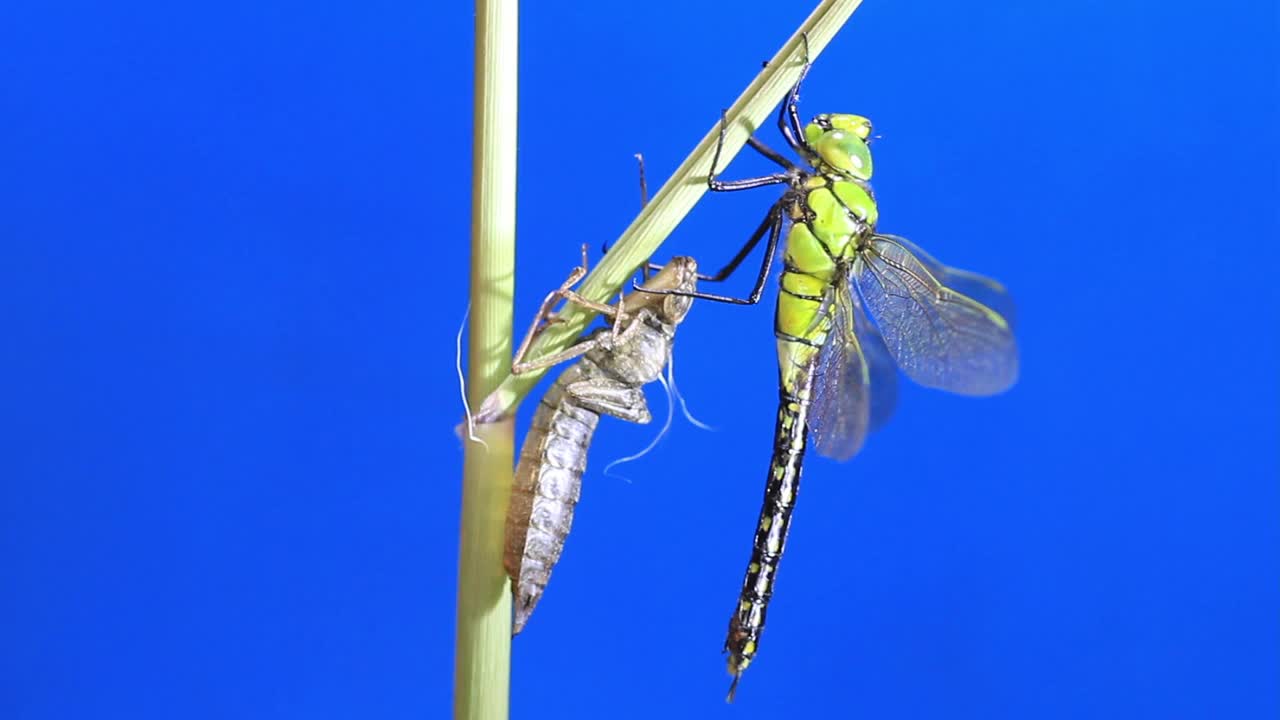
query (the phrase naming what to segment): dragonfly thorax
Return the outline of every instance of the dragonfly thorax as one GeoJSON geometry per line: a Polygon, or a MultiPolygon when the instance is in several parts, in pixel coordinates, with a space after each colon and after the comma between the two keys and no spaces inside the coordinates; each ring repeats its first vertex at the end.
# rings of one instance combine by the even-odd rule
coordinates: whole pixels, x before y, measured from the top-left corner
{"type": "Polygon", "coordinates": [[[819,173],[865,181],[870,179],[873,169],[871,156],[867,141],[871,134],[872,126],[869,118],[848,114],[819,114],[804,129],[806,143],[815,154],[814,164],[819,173]]]}
{"type": "MultiPolygon", "coordinates": [[[[788,247],[807,243],[804,233],[797,234],[797,230],[803,229],[818,243],[826,259],[831,262],[843,259],[851,259],[863,238],[873,232],[878,221],[878,209],[868,185],[859,181],[835,179],[827,175],[811,175],[800,192],[795,194],[796,201],[792,210],[793,228],[788,239],[788,247]]],[[[805,271],[826,265],[819,256],[805,262],[797,262],[792,265],[805,271]]]]}

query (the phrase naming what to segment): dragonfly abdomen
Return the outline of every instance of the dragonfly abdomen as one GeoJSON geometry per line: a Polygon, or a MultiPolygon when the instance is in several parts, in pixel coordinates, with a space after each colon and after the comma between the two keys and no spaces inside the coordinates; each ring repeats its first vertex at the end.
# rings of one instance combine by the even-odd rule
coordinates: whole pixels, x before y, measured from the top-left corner
{"type": "Polygon", "coordinates": [[[807,438],[806,426],[809,406],[813,368],[810,364],[803,378],[791,388],[783,387],[780,392],[774,451],[750,560],[737,606],[730,622],[725,648],[729,654],[728,669],[734,676],[734,684],[753,658],[765,624],[767,609],[783,552],[800,481],[807,438]]]}
{"type": "Polygon", "coordinates": [[[829,295],[830,281],[804,272],[789,269],[784,271],[780,279],[780,287],[775,314],[775,334],[777,339],[781,380],[784,387],[794,391],[795,374],[809,365],[828,337],[831,328],[829,295]]]}

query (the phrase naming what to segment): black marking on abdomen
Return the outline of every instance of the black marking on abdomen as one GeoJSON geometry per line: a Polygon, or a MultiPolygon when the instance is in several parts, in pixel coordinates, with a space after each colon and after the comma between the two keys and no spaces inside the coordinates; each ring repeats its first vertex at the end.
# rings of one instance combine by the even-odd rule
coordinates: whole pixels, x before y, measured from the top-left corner
{"type": "Polygon", "coordinates": [[[814,369],[809,367],[797,395],[781,389],[774,448],[751,556],[737,605],[731,619],[724,649],[729,653],[729,671],[737,677],[750,663],[756,652],[759,639],[765,624],[768,603],[772,594],[778,566],[783,552],[800,480],[807,437],[806,425],[810,400],[809,395],[814,369]]]}

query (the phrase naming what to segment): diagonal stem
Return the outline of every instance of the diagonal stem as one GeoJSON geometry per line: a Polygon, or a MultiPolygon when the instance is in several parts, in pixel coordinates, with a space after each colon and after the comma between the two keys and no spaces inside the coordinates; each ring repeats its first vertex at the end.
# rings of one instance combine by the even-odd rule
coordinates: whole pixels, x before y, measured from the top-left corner
{"type": "MultiPolygon", "coordinates": [[[[706,180],[719,134],[717,122],[586,278],[578,292],[592,301],[606,302],[639,267],[644,264],[707,190],[706,180]]],[[[721,165],[728,164],[750,136],[769,116],[797,79],[804,61],[804,41],[801,35],[807,35],[810,60],[815,59],[860,4],[862,0],[823,0],[813,12],[725,113],[728,126],[721,158],[721,165]]],[[[541,376],[543,370],[515,375],[508,374],[476,410],[476,420],[483,424],[508,417],[541,376]]],[[[595,314],[589,310],[575,305],[565,309],[561,316],[563,320],[540,337],[531,350],[537,356],[558,352],[577,338],[595,314]]]]}

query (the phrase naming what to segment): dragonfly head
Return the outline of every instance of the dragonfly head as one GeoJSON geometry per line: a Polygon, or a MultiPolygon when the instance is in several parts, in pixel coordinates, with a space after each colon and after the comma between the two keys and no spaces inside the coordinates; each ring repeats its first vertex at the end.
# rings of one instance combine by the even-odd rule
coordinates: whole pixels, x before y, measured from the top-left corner
{"type": "MultiPolygon", "coordinates": [[[[652,291],[675,290],[685,292],[692,292],[697,290],[697,263],[693,258],[686,256],[678,256],[672,258],[644,283],[643,288],[652,291]]],[[[673,324],[680,324],[689,311],[693,298],[679,295],[635,292],[627,295],[623,302],[628,313],[646,306],[651,308],[659,314],[663,321],[673,324]]]]}
{"type": "Polygon", "coordinates": [[[872,131],[871,121],[863,116],[847,114],[819,114],[804,129],[806,143],[817,153],[817,163],[819,171],[830,170],[857,180],[869,180],[872,174],[873,166],[869,148],[867,143],[872,131]]]}

